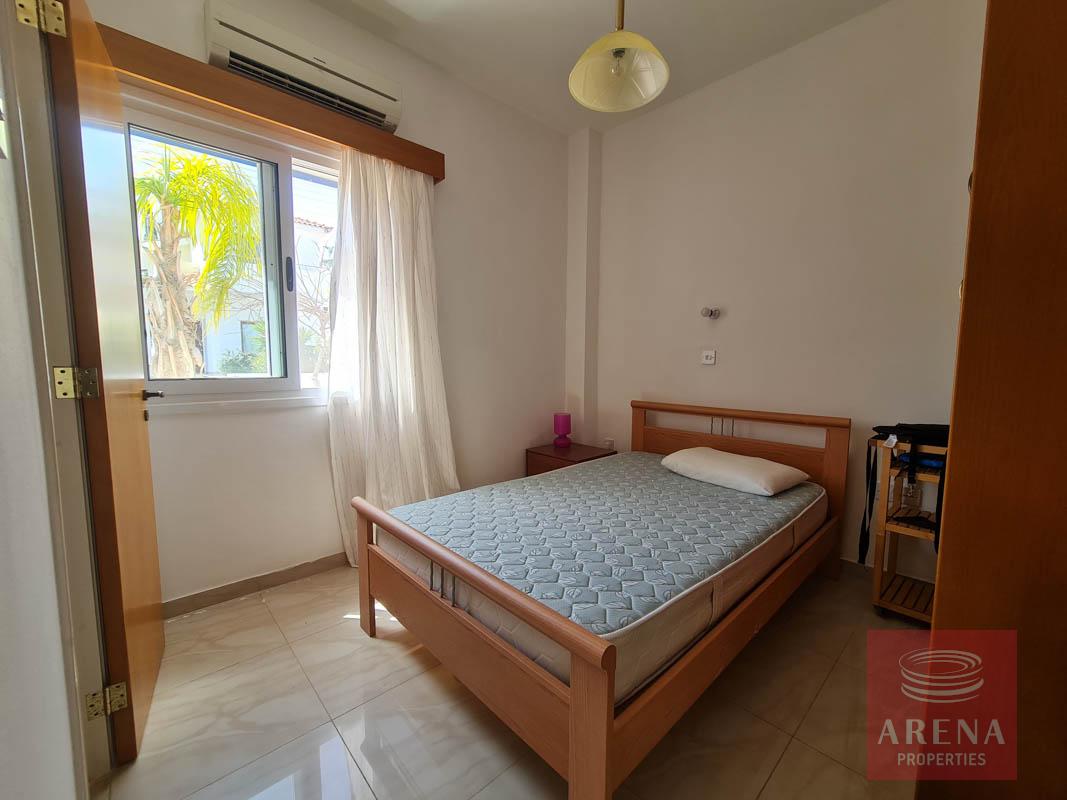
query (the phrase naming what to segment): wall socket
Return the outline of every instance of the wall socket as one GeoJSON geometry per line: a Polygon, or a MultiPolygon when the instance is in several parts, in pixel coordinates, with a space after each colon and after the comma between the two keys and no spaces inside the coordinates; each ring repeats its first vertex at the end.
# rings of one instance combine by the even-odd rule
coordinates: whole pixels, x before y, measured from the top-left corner
{"type": "Polygon", "coordinates": [[[716,365],[717,361],[717,350],[705,350],[702,352],[701,365],[716,365]]]}
{"type": "Polygon", "coordinates": [[[605,448],[613,450],[615,449],[615,439],[609,437],[604,439],[603,443],[605,448]]]}

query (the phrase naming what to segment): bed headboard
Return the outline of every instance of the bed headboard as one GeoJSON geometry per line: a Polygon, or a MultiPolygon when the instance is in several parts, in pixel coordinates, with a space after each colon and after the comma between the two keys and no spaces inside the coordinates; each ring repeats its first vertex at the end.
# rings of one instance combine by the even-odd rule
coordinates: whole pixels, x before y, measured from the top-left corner
{"type": "Polygon", "coordinates": [[[761,457],[801,469],[828,491],[831,515],[839,516],[843,513],[851,420],[847,418],[742,410],[633,400],[631,450],[665,455],[687,448],[704,446],[748,456],[761,457]],[[712,430],[716,419],[798,426],[824,430],[823,446],[819,447],[771,441],[733,435],[733,422],[727,427],[720,422],[720,434],[648,425],[648,411],[712,418],[712,430]]]}

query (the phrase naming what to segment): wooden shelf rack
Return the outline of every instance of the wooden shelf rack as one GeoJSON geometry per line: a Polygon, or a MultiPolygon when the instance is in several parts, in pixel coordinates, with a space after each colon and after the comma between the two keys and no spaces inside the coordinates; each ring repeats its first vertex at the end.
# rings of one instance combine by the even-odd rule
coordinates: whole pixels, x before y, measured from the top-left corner
{"type": "Polygon", "coordinates": [[[925,620],[930,621],[932,613],[934,587],[932,583],[897,574],[882,589],[878,605],[899,613],[925,620]]]}
{"type": "MultiPolygon", "coordinates": [[[[878,471],[879,476],[878,501],[873,521],[875,536],[875,566],[871,600],[875,606],[929,623],[932,617],[934,587],[932,583],[897,573],[899,537],[905,536],[933,543],[935,537],[932,530],[919,526],[908,520],[918,516],[932,521],[934,514],[904,504],[903,489],[909,466],[900,459],[903,454],[912,452],[911,444],[900,443],[888,448],[883,440],[871,439],[869,443],[878,447],[878,471]]],[[[942,478],[942,471],[917,465],[915,477],[918,481],[936,486],[942,478]]],[[[947,455],[947,447],[919,446],[915,455],[947,455]]]]}

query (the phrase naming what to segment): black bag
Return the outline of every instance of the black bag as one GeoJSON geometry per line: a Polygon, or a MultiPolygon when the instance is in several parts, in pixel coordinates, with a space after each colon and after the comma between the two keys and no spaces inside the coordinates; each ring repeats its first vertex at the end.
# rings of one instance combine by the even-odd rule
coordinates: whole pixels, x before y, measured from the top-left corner
{"type": "Polygon", "coordinates": [[[912,444],[944,447],[948,447],[949,426],[945,424],[923,424],[900,423],[892,426],[877,426],[873,427],[877,439],[885,440],[891,435],[895,434],[899,441],[912,444]]]}
{"type": "MultiPolygon", "coordinates": [[[[916,446],[927,446],[948,447],[949,426],[942,424],[923,424],[899,423],[892,426],[874,426],[874,439],[884,441],[894,434],[898,441],[916,446]]],[[[941,514],[943,501],[945,457],[922,455],[910,453],[900,459],[906,462],[908,470],[908,482],[914,483],[919,465],[931,467],[939,471],[938,491],[934,518],[932,522],[924,517],[910,517],[902,521],[932,530],[934,534],[934,547],[936,552],[939,545],[941,514]]],[[[865,467],[865,478],[867,497],[860,529],[859,554],[859,563],[865,563],[869,548],[871,523],[878,482],[877,473],[877,446],[871,446],[868,450],[865,467]]]]}

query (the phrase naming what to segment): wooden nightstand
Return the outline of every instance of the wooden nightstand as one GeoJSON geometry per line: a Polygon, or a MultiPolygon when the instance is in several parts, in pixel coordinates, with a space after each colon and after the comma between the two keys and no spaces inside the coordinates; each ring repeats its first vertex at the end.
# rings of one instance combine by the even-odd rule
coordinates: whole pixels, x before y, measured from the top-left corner
{"type": "Polygon", "coordinates": [[[526,452],[526,475],[531,476],[555,470],[564,467],[613,455],[618,451],[576,443],[572,443],[570,447],[564,448],[558,448],[550,444],[536,447],[528,448],[526,452]]]}

